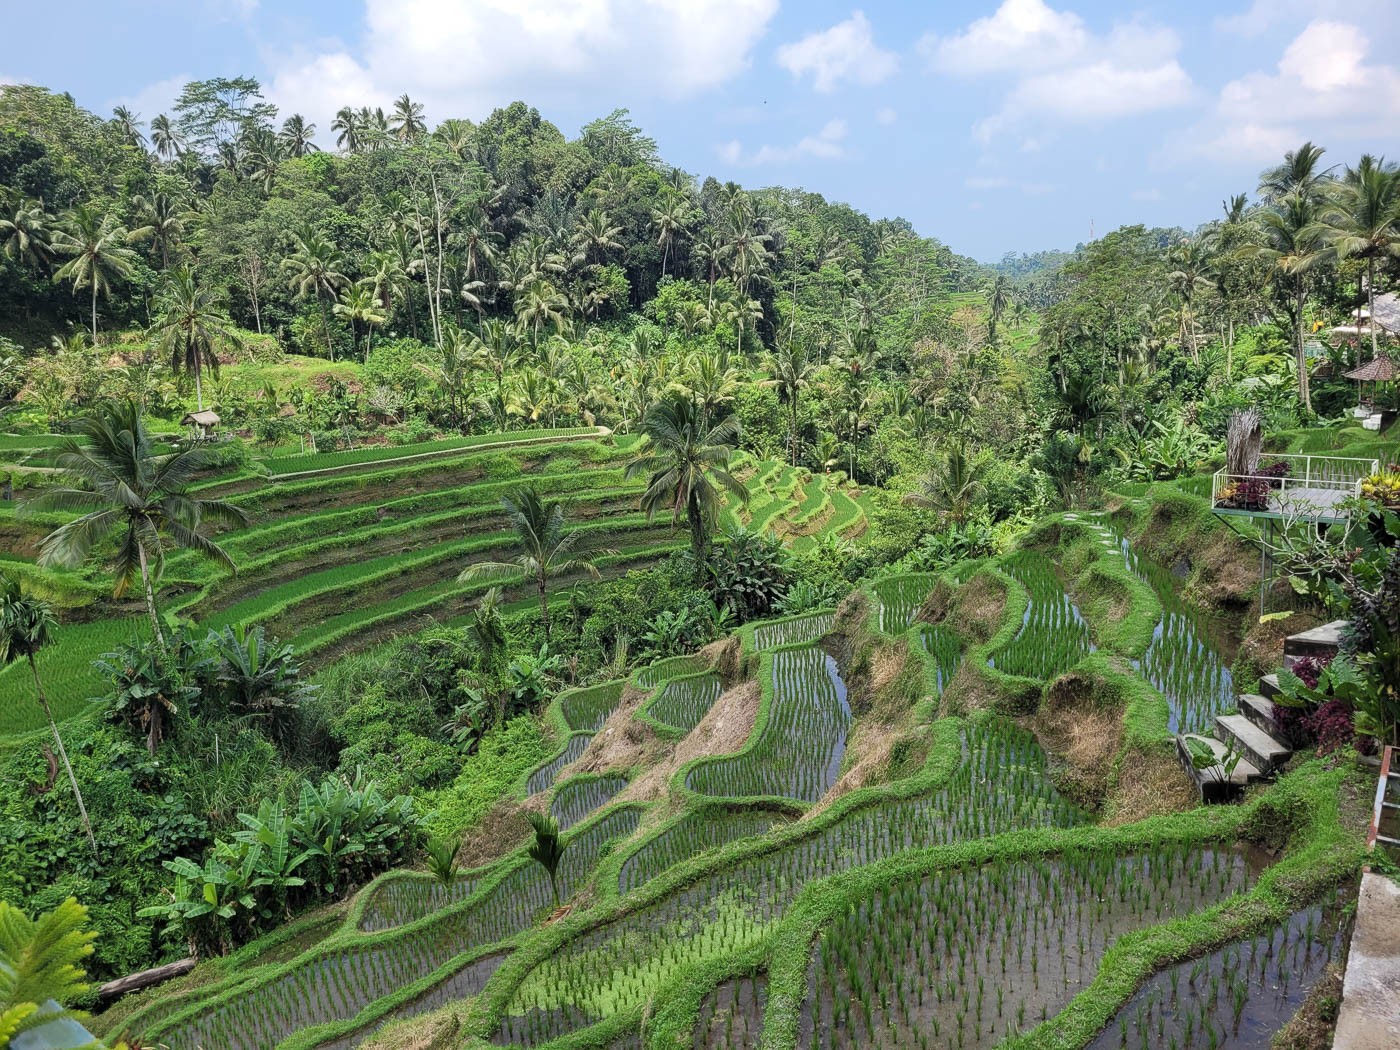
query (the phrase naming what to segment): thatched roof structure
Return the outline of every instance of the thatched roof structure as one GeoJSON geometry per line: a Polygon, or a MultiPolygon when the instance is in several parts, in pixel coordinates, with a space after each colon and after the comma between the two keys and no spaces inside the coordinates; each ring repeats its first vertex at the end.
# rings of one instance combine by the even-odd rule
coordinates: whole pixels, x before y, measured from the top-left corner
{"type": "Polygon", "coordinates": [[[218,426],[221,421],[220,416],[211,410],[203,410],[186,414],[181,420],[181,425],[188,425],[206,428],[218,426]]]}
{"type": "Polygon", "coordinates": [[[1345,377],[1360,382],[1390,382],[1395,380],[1397,376],[1397,366],[1389,357],[1381,356],[1349,372],[1345,373],[1345,377]]]}

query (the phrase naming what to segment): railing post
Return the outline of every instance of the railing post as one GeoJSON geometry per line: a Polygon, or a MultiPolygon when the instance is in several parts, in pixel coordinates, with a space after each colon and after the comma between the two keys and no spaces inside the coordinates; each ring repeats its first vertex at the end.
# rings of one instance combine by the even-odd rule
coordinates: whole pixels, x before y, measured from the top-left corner
{"type": "Polygon", "coordinates": [[[1311,479],[1311,462],[1312,458],[1310,455],[1305,457],[1305,479],[1304,484],[1306,488],[1311,479]]]}

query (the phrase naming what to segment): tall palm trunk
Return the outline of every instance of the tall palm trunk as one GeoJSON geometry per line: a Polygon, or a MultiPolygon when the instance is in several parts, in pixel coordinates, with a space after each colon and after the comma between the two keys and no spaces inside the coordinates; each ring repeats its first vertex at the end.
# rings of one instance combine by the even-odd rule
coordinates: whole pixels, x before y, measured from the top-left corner
{"type": "Polygon", "coordinates": [[[1368,298],[1368,308],[1370,315],[1368,323],[1372,346],[1372,360],[1379,356],[1375,314],[1374,310],[1375,302],[1375,259],[1373,255],[1367,258],[1368,274],[1367,282],[1368,298]]]}
{"type": "Polygon", "coordinates": [[[97,285],[96,276],[94,272],[92,282],[91,311],[91,321],[93,345],[95,349],[97,342],[97,285]]]}
{"type": "Polygon", "coordinates": [[[1305,290],[1300,277],[1295,292],[1296,330],[1296,343],[1295,347],[1300,399],[1306,411],[1311,414],[1310,385],[1307,367],[1304,331],[1304,316],[1305,290]]]}
{"type": "Polygon", "coordinates": [[[77,804],[85,831],[94,855],[98,852],[89,817],[74,773],[44,691],[35,660],[34,654],[30,651],[28,658],[38,697],[51,729],[61,758],[65,767],[77,804]]]}
{"type": "Polygon", "coordinates": [[[164,649],[165,643],[158,616],[153,586],[150,575],[147,557],[143,544],[138,539],[137,544],[138,555],[146,601],[156,641],[164,649]]]}
{"type": "Polygon", "coordinates": [[[546,577],[542,574],[537,577],[537,586],[541,609],[543,626],[546,637],[546,645],[550,640],[550,621],[546,589],[547,583],[546,577]]]}
{"type": "Polygon", "coordinates": [[[329,359],[331,363],[335,363],[335,353],[329,326],[329,319],[323,291],[318,287],[317,295],[323,322],[323,330],[327,345],[329,359]]]}
{"type": "Polygon", "coordinates": [[[687,503],[687,516],[691,534],[692,550],[695,563],[696,581],[703,581],[708,560],[709,539],[704,518],[703,509],[695,498],[691,497],[687,503]]]}

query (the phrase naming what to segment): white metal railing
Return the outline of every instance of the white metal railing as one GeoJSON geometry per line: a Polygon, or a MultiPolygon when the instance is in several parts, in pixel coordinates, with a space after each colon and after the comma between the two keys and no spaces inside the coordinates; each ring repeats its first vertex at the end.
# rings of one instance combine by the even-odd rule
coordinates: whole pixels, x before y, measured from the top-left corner
{"type": "Polygon", "coordinates": [[[1257,512],[1315,514],[1338,518],[1346,513],[1338,506],[1350,497],[1359,497],[1362,479],[1379,471],[1379,460],[1347,457],[1300,455],[1279,455],[1275,460],[1289,463],[1289,473],[1281,478],[1262,473],[1243,475],[1218,471],[1212,477],[1212,504],[1218,508],[1257,512]]]}

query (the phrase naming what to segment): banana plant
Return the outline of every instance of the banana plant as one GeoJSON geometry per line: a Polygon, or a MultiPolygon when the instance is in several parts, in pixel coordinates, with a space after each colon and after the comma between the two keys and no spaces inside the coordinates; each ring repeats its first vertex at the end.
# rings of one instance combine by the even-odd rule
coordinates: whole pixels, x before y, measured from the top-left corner
{"type": "Polygon", "coordinates": [[[272,900],[260,909],[264,918],[271,918],[276,906],[288,921],[292,916],[287,891],[304,885],[306,880],[294,873],[313,855],[308,851],[294,852],[291,815],[268,799],[263,799],[256,814],[238,813],[237,818],[245,827],[234,832],[234,839],[239,843],[259,848],[257,885],[268,886],[272,900]]]}
{"type": "Polygon", "coordinates": [[[221,841],[202,866],[187,858],[179,857],[164,862],[164,866],[176,876],[174,887],[168,891],[169,901],[140,909],[137,916],[167,919],[167,931],[185,936],[193,955],[210,948],[222,955],[231,950],[234,926],[240,911],[253,913],[257,905],[255,891],[261,883],[258,869],[263,848],[255,843],[242,848],[221,841]]]}

